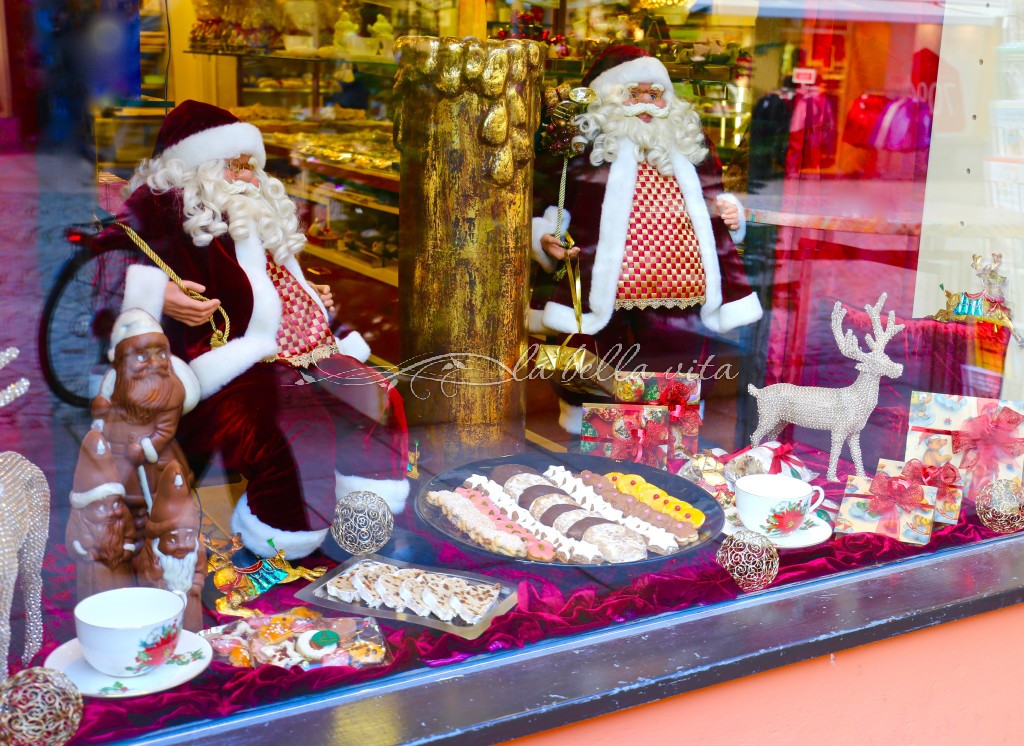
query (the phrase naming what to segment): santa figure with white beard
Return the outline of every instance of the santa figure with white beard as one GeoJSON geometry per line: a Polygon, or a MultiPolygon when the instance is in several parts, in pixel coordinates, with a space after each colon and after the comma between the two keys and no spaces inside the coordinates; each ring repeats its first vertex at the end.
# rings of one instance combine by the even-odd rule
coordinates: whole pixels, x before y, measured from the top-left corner
{"type": "MultiPolygon", "coordinates": [[[[704,136],[699,115],[688,101],[676,97],[665,65],[636,46],[612,46],[599,56],[581,83],[598,94],[595,102],[575,121],[587,146],[583,156],[570,160],[561,230],[557,224],[557,176],[548,189],[536,189],[537,216],[533,222],[533,257],[546,271],[554,271],[562,259],[580,257],[582,333],[590,338],[586,345],[601,357],[636,346],[628,368],[644,363],[649,371],[686,370],[707,354],[706,332],[720,334],[761,319],[762,307],[751,287],[735,245],[745,234],[745,219],[734,196],[721,193],[721,167],[704,136]],[[567,229],[575,244],[570,247],[560,236],[567,229]]],[[[580,332],[567,282],[537,287],[529,317],[531,331],[564,335],[580,332]]],[[[560,423],[567,431],[580,433],[581,403],[594,397],[558,389],[562,407],[560,423]]],[[[547,166],[538,158],[538,171],[561,174],[561,158],[547,166]]]]}
{"type": "MultiPolygon", "coordinates": [[[[294,206],[280,181],[265,174],[265,149],[260,131],[220,107],[188,100],[171,111],[162,123],[152,157],[140,165],[129,184],[130,194],[117,219],[136,232],[189,289],[206,295],[207,302],[189,297],[157,266],[133,266],[128,271],[123,308],[141,308],[160,318],[174,354],[184,360],[199,381],[200,403],[178,425],[177,439],[193,464],[219,454],[225,467],[247,479],[247,492],[234,511],[231,528],[252,552],[265,557],[282,548],[289,559],[306,556],[321,544],[333,517],[336,500],[354,490],[371,490],[384,498],[396,513],[403,510],[409,487],[403,476],[408,453],[402,398],[371,369],[361,364],[370,355],[366,342],[355,330],[335,338],[327,315],[333,304],[329,288],[308,283],[296,258],[306,244],[294,206]],[[377,412],[345,402],[347,391],[380,391],[384,400],[377,412]],[[219,306],[228,314],[231,329],[224,344],[210,323],[219,306]],[[364,387],[342,385],[355,380],[364,387]]],[[[112,224],[99,237],[100,244],[139,250],[124,229],[112,224]]],[[[218,312],[215,323],[221,333],[226,327],[218,312]]]]}
{"type": "Polygon", "coordinates": [[[201,594],[205,580],[207,568],[206,550],[200,539],[200,514],[182,468],[175,463],[164,470],[157,486],[141,544],[142,548],[135,564],[139,582],[143,585],[186,594],[187,600],[183,623],[184,628],[197,633],[203,629],[201,594]]]}

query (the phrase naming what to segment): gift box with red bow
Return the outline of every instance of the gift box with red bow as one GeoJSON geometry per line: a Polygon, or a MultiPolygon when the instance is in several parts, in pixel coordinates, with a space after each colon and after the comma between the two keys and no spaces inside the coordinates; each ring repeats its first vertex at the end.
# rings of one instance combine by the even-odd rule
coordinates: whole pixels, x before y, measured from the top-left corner
{"type": "Polygon", "coordinates": [[[581,452],[642,463],[660,469],[666,469],[670,436],[669,411],[667,407],[623,404],[584,404],[581,435],[581,452]]]}
{"type": "Polygon", "coordinates": [[[907,462],[884,459],[879,459],[877,473],[892,477],[903,477],[922,485],[936,487],[934,522],[938,524],[956,524],[959,518],[963,499],[963,481],[961,472],[948,462],[941,466],[927,466],[917,458],[907,462]]]}
{"type": "Polygon", "coordinates": [[[935,503],[937,488],[922,485],[909,479],[881,474],[872,478],[849,476],[835,525],[835,532],[839,534],[865,532],[881,534],[906,543],[924,545],[930,540],[933,528],[935,503]]]}
{"type": "Polygon", "coordinates": [[[667,469],[677,475],[691,455],[698,450],[699,431],[702,424],[700,409],[701,382],[699,375],[687,373],[662,373],[618,371],[615,378],[614,395],[617,401],[629,404],[647,404],[667,407],[669,414],[670,437],[667,458],[667,469]]]}
{"type": "Polygon", "coordinates": [[[966,498],[973,500],[984,486],[995,480],[1020,478],[1024,469],[1024,403],[982,398],[955,396],[913,391],[910,405],[909,424],[904,460],[918,459],[926,466],[940,466],[949,462],[962,471],[966,498]]]}

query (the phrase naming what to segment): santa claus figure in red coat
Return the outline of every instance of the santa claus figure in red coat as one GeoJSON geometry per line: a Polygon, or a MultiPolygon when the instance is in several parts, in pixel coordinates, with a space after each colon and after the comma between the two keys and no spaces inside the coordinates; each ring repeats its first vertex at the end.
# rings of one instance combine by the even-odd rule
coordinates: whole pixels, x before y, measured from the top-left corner
{"type": "MultiPolygon", "coordinates": [[[[199,381],[201,402],[181,420],[176,438],[194,462],[219,453],[226,468],[242,473],[249,486],[232,516],[232,530],[241,533],[247,548],[264,557],[276,553],[269,540],[289,558],[304,557],[320,545],[334,514],[335,499],[364,488],[382,496],[396,512],[402,510],[409,490],[403,474],[408,451],[404,413],[399,395],[362,363],[370,353],[366,343],[355,330],[339,339],[330,330],[328,311],[333,305],[329,289],[306,281],[296,258],[305,245],[294,206],[280,181],[265,174],[265,150],[260,130],[218,107],[188,100],[166,115],[151,158],[140,165],[128,186],[132,192],[117,218],[142,238],[189,289],[205,294],[206,302],[189,298],[158,266],[133,266],[128,270],[124,308],[141,308],[160,318],[174,354],[185,360],[199,381]],[[378,412],[359,411],[343,400],[354,378],[366,388],[381,391],[385,401],[378,412]],[[229,314],[230,331],[226,344],[217,339],[209,320],[219,305],[229,314]]],[[[125,231],[114,224],[99,237],[103,244],[135,248],[125,231]]]]}
{"type": "MultiPolygon", "coordinates": [[[[582,333],[590,338],[588,345],[602,356],[633,348],[628,367],[644,364],[649,371],[687,370],[704,355],[707,331],[719,334],[756,321],[763,315],[760,302],[751,289],[734,242],[742,240],[746,225],[737,199],[721,192],[721,168],[702,131],[699,115],[688,101],[676,97],[665,65],[636,46],[611,46],[599,57],[581,82],[598,96],[576,123],[588,149],[570,162],[562,223],[559,230],[554,188],[537,190],[537,216],[533,222],[533,256],[544,270],[554,270],[562,258],[579,256],[582,281],[582,333]],[[575,243],[570,249],[561,235],[567,228],[575,243]]],[[[564,335],[580,331],[565,281],[551,294],[538,287],[530,314],[530,331],[564,335]]],[[[562,406],[561,425],[571,432],[579,432],[582,400],[594,398],[559,390],[562,406]]],[[[551,169],[538,162],[538,169],[561,174],[561,159],[551,169]]]]}

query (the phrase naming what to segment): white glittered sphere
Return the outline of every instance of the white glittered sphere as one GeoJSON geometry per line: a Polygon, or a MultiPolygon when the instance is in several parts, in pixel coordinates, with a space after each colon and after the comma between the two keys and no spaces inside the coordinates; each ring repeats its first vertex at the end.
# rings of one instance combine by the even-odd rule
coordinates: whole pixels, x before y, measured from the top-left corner
{"type": "Polygon", "coordinates": [[[996,480],[986,485],[980,490],[975,503],[976,513],[983,524],[992,530],[1001,533],[1013,533],[1024,529],[1024,491],[1014,480],[996,480]]]}
{"type": "Polygon", "coordinates": [[[83,705],[81,695],[74,683],[62,672],[50,668],[34,667],[23,670],[0,685],[0,743],[16,746],[61,746],[71,739],[77,730],[81,720],[83,705]]]}
{"type": "Polygon", "coordinates": [[[394,527],[394,520],[389,506],[379,495],[368,491],[357,491],[348,494],[337,502],[334,520],[331,527],[332,536],[341,548],[350,554],[359,555],[372,554],[381,548],[390,540],[394,527]]]}

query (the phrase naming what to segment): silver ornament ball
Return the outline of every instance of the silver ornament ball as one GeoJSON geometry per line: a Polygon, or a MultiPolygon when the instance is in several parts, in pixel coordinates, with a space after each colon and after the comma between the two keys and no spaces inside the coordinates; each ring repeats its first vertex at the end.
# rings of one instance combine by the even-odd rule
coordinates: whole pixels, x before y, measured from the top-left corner
{"type": "Polygon", "coordinates": [[[82,717],[83,707],[82,697],[74,683],[63,673],[50,668],[34,667],[23,670],[0,685],[0,743],[21,746],[60,746],[71,740],[78,728],[82,717]]]}
{"type": "Polygon", "coordinates": [[[370,491],[355,491],[338,500],[331,529],[332,536],[343,550],[354,555],[367,555],[376,552],[390,540],[394,529],[394,520],[390,508],[382,497],[370,491]]]}

